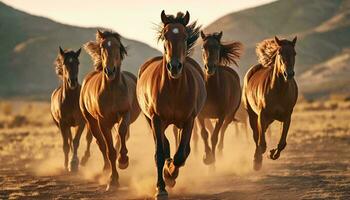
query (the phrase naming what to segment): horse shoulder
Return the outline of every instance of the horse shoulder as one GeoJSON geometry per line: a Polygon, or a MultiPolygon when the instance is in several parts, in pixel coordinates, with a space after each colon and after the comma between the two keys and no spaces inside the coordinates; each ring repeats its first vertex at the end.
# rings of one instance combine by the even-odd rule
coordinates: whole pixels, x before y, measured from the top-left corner
{"type": "Polygon", "coordinates": [[[194,67],[199,73],[202,77],[204,80],[204,73],[202,69],[198,63],[199,62],[196,62],[193,58],[189,57],[186,57],[186,61],[190,63],[190,65],[194,67]]]}
{"type": "Polygon", "coordinates": [[[138,74],[138,78],[140,78],[142,74],[147,68],[148,67],[154,62],[159,61],[163,59],[163,56],[156,56],[158,57],[154,57],[146,61],[140,68],[138,74]]]}

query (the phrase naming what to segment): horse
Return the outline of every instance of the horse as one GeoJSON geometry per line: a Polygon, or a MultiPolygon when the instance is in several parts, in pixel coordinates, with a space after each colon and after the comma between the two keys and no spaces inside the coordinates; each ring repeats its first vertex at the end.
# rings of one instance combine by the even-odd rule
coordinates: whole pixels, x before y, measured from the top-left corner
{"type": "Polygon", "coordinates": [[[205,150],[205,154],[203,158],[203,162],[208,165],[215,163],[215,153],[218,140],[219,131],[221,130],[223,135],[228,126],[234,119],[235,114],[241,102],[241,89],[239,76],[236,71],[229,67],[230,64],[234,64],[238,66],[237,61],[240,57],[242,48],[242,44],[240,42],[222,43],[221,40],[223,32],[218,32],[206,34],[201,30],[201,37],[203,41],[202,48],[202,55],[204,66],[205,81],[207,93],[207,98],[204,106],[198,117],[199,126],[202,138],[204,142],[205,150]],[[205,125],[205,119],[216,119],[217,121],[211,136],[211,147],[209,146],[208,137],[208,132],[205,125]]]}
{"type": "Polygon", "coordinates": [[[122,61],[127,54],[126,48],[121,41],[121,36],[117,33],[110,31],[102,31],[98,30],[96,34],[96,41],[91,41],[85,44],[84,48],[91,57],[94,62],[95,70],[89,73],[85,78],[83,82],[80,99],[80,108],[91,132],[96,139],[100,149],[104,158],[104,172],[108,171],[111,167],[111,173],[109,182],[107,186],[106,190],[110,190],[119,186],[119,176],[116,167],[117,151],[119,150],[118,165],[119,169],[127,169],[129,162],[128,151],[126,145],[126,140],[129,134],[129,126],[136,120],[140,113],[140,109],[136,97],[136,84],[137,80],[136,76],[129,72],[121,71],[121,67],[122,61]],[[117,149],[113,146],[113,137],[111,131],[115,124],[118,124],[117,132],[118,132],[116,140],[120,142],[120,149],[117,149]]]}
{"type": "Polygon", "coordinates": [[[286,147],[286,139],[291,121],[291,116],[298,97],[298,88],[294,76],[295,74],[294,69],[296,53],[295,48],[297,36],[291,41],[284,39],[280,40],[276,35],[273,39],[267,39],[259,43],[256,48],[259,63],[249,69],[244,78],[243,99],[244,104],[249,116],[250,125],[253,132],[253,136],[256,146],[254,157],[254,162],[253,169],[260,170],[262,166],[262,156],[266,150],[265,131],[272,122],[276,120],[283,123],[282,133],[277,148],[270,150],[270,158],[274,160],[278,159],[282,150],[286,147]]]}
{"type": "MultiPolygon", "coordinates": [[[[79,99],[81,87],[78,81],[79,61],[80,49],[76,51],[68,50],[64,50],[59,46],[59,53],[54,63],[56,73],[61,81],[61,85],[56,89],[53,92],[51,96],[51,114],[54,122],[60,130],[63,140],[64,162],[64,166],[67,171],[76,172],[78,169],[79,161],[77,153],[81,136],[85,126],[85,121],[79,107],[79,99]],[[70,163],[70,167],[68,169],[68,157],[70,149],[72,149],[73,153],[70,163]],[[72,139],[71,128],[76,126],[73,142],[72,139]]],[[[90,146],[92,139],[92,134],[88,130],[86,137],[87,143],[87,147],[81,163],[83,165],[86,163],[90,155],[90,146]]]]}
{"type": "Polygon", "coordinates": [[[166,186],[174,187],[179,173],[179,168],[183,166],[190,153],[190,142],[194,120],[204,105],[206,97],[206,93],[203,73],[198,63],[188,56],[192,48],[199,36],[199,28],[195,22],[188,25],[190,17],[189,13],[184,14],[180,12],[175,15],[166,15],[163,9],[161,16],[162,24],[159,26],[158,39],[164,42],[164,52],[163,56],[154,57],[144,63],[141,67],[139,71],[137,87],[137,97],[142,111],[151,127],[156,147],[155,158],[157,169],[157,186],[156,199],[167,198],[168,194],[165,188],[166,186]],[[170,147],[169,142],[164,133],[165,129],[172,123],[181,130],[180,142],[173,160],[170,156],[170,147]]]}

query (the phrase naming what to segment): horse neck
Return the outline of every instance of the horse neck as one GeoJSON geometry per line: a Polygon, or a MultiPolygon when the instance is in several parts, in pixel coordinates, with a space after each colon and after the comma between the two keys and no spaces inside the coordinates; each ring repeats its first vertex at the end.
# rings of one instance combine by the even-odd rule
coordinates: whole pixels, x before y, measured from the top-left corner
{"type": "Polygon", "coordinates": [[[219,72],[220,69],[218,68],[221,66],[216,66],[217,68],[216,72],[212,75],[211,76],[209,75],[205,72],[205,78],[206,82],[211,84],[212,85],[214,84],[219,86],[220,85],[219,72]]]}

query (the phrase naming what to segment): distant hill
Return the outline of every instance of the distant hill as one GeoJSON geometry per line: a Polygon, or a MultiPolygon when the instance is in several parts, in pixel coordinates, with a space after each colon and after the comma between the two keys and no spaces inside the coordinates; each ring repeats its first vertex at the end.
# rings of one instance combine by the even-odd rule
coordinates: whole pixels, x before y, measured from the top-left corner
{"type": "MultiPolygon", "coordinates": [[[[296,67],[297,79],[303,77],[300,81],[299,86],[302,93],[309,97],[315,97],[326,95],[330,92],[340,92],[344,91],[344,86],[349,87],[349,79],[338,82],[338,75],[342,75],[342,77],[350,77],[350,71],[341,71],[339,67],[334,66],[341,63],[332,61],[349,56],[350,52],[345,50],[350,48],[350,0],[281,0],[272,3],[257,7],[233,13],[220,18],[205,28],[206,33],[222,30],[224,32],[223,41],[238,40],[244,44],[245,48],[244,56],[240,62],[240,70],[242,78],[249,67],[256,63],[255,46],[261,40],[272,37],[275,35],[291,39],[295,36],[298,35],[297,50],[297,62],[296,67]],[[327,66],[329,71],[340,70],[333,73],[329,73],[325,85],[336,85],[328,87],[322,87],[314,83],[319,76],[309,75],[313,73],[319,74],[318,69],[327,66]]],[[[348,69],[350,64],[350,59],[341,59],[342,65],[348,69]]],[[[196,59],[201,60],[198,46],[195,53],[196,59]]]]}
{"type": "MultiPolygon", "coordinates": [[[[4,97],[13,96],[46,96],[58,85],[58,81],[54,72],[53,62],[58,52],[58,46],[60,45],[64,48],[78,49],[84,43],[95,38],[96,28],[83,28],[61,24],[45,18],[31,15],[12,8],[0,2],[0,85],[0,96],[4,97]]],[[[122,66],[124,70],[130,71],[136,73],[140,65],[148,58],[160,54],[160,52],[143,43],[137,41],[126,39],[122,39],[128,48],[128,55],[122,66]]],[[[93,69],[89,56],[82,50],[81,58],[80,83],[83,77],[89,71],[93,69]]]]}

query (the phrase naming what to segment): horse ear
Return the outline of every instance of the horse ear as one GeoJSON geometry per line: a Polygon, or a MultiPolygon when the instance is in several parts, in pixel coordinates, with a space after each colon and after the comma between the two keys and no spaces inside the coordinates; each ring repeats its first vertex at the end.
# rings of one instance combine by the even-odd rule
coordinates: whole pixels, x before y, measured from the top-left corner
{"type": "Polygon", "coordinates": [[[200,34],[203,41],[206,37],[205,33],[202,31],[200,31],[200,34]]]}
{"type": "Polygon", "coordinates": [[[99,38],[103,38],[104,36],[102,32],[98,29],[97,30],[97,34],[99,38]]]}
{"type": "Polygon", "coordinates": [[[60,45],[59,48],[59,52],[62,57],[64,57],[64,51],[61,47],[60,45]]]}
{"type": "Polygon", "coordinates": [[[281,46],[281,42],[276,35],[274,38],[274,41],[280,46],[281,46]]]}
{"type": "Polygon", "coordinates": [[[162,22],[165,26],[166,23],[167,25],[169,21],[167,16],[166,15],[164,10],[162,10],[161,14],[161,18],[162,22]]]}
{"type": "Polygon", "coordinates": [[[223,31],[220,31],[219,35],[218,33],[218,40],[220,41],[223,35],[223,31]]]}
{"type": "Polygon", "coordinates": [[[292,41],[294,47],[297,41],[297,37],[296,35],[292,41]]]}
{"type": "Polygon", "coordinates": [[[188,11],[186,11],[186,13],[184,17],[184,23],[185,27],[189,22],[190,18],[190,15],[188,11]]]}
{"type": "Polygon", "coordinates": [[[79,48],[75,53],[76,57],[78,58],[81,52],[81,48],[79,48]]]}

